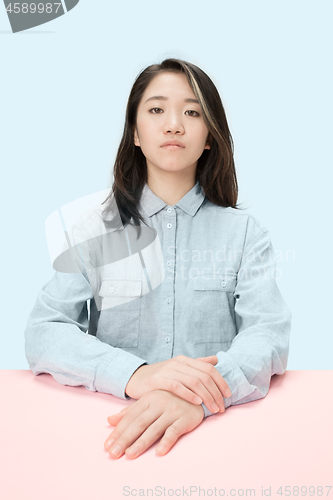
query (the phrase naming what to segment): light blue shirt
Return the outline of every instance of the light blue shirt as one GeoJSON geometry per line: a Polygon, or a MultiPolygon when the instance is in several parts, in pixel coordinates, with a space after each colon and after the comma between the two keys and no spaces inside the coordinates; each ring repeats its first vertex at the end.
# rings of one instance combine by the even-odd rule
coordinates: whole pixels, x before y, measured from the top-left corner
{"type": "MultiPolygon", "coordinates": [[[[90,272],[68,273],[56,271],[52,279],[41,288],[25,329],[25,345],[28,364],[34,374],[49,373],[61,384],[73,386],[83,385],[89,390],[107,393],[126,400],[125,388],[132,374],[143,364],[157,363],[181,354],[193,358],[216,354],[218,361],[215,367],[228,383],[233,396],[224,399],[225,408],[266,397],[273,374],[283,374],[287,366],[292,315],[278,288],[275,276],[276,263],[268,230],[253,216],[236,209],[217,206],[208,200],[198,182],[176,205],[169,206],[145,185],[138,208],[149,226],[156,230],[161,250],[164,279],[147,293],[148,276],[135,253],[127,266],[116,275],[100,273],[96,279],[90,272]]],[[[75,224],[75,235],[87,239],[100,234],[103,223],[99,216],[104,204],[86,212],[75,224]]],[[[203,405],[205,417],[213,414],[203,405]]]]}

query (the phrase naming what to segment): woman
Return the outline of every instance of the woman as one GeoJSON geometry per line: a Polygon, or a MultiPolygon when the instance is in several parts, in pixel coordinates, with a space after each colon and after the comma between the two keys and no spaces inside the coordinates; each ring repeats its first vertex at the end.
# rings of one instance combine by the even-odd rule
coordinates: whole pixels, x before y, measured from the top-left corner
{"type": "Polygon", "coordinates": [[[56,272],[52,280],[41,289],[25,330],[27,360],[34,374],[49,373],[60,383],[68,385],[83,385],[91,390],[108,393],[124,399],[130,397],[138,400],[107,420],[116,428],[104,444],[112,457],[118,458],[125,453],[130,458],[136,458],[161,437],[156,453],[166,454],[181,435],[194,429],[207,417],[228,407],[262,398],[267,394],[272,374],[283,374],[287,366],[291,314],[278,289],[275,279],[275,263],[269,233],[252,215],[241,213],[236,205],[238,189],[234,165],[232,140],[219,94],[209,77],[195,65],[176,59],[168,59],[159,64],[149,66],[137,78],[129,95],[124,132],[116,158],[112,191],[103,204],[85,213],[73,227],[72,237],[78,244],[89,241],[84,251],[82,272],[56,272]],[[128,254],[120,245],[130,242],[128,254]],[[90,316],[88,324],[87,303],[90,299],[90,316]]]}

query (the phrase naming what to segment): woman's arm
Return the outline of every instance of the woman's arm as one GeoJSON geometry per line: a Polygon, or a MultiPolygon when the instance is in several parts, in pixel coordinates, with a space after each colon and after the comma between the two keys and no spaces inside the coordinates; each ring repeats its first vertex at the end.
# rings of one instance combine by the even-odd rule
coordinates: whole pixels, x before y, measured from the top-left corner
{"type": "Polygon", "coordinates": [[[53,278],[39,291],[35,305],[29,316],[25,332],[25,350],[29,366],[35,375],[42,373],[50,373],[60,384],[75,386],[83,385],[90,390],[113,394],[126,400],[125,389],[129,379],[135,370],[146,361],[120,349],[111,346],[99,340],[94,336],[86,333],[88,328],[88,322],[87,301],[93,297],[90,285],[87,279],[81,274],[55,272],[53,278]]]}
{"type": "MultiPolygon", "coordinates": [[[[278,288],[275,277],[276,269],[276,262],[274,258],[274,252],[268,231],[261,229],[254,234],[254,225],[248,229],[248,241],[245,246],[237,278],[237,282],[234,294],[235,300],[235,305],[234,309],[237,328],[237,334],[227,352],[221,351],[217,353],[218,361],[215,367],[227,382],[233,395],[225,400],[225,409],[229,406],[248,402],[262,398],[267,395],[272,375],[284,373],[287,365],[292,314],[285,302],[278,288]]],[[[213,414],[204,406],[205,416],[209,416],[213,414]]]]}
{"type": "MultiPolygon", "coordinates": [[[[84,267],[82,273],[68,273],[56,271],[52,279],[42,287],[38,294],[34,307],[28,318],[25,333],[25,350],[29,366],[35,375],[42,373],[50,373],[60,384],[75,386],[83,385],[90,390],[112,394],[123,399],[128,399],[124,391],[130,378],[137,368],[143,365],[146,361],[128,352],[105,343],[88,333],[88,318],[87,301],[93,298],[93,290],[84,267]]],[[[74,246],[82,242],[88,241],[92,236],[85,231],[85,224],[79,223],[73,226],[70,232],[70,240],[74,246]]],[[[94,258],[90,254],[90,247],[85,247],[85,265],[93,265],[94,258]]]]}

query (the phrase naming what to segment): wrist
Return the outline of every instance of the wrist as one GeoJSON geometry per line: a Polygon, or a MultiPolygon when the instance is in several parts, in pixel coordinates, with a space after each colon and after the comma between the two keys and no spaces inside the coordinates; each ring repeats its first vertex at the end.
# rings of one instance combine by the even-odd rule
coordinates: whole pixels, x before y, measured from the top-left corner
{"type": "Polygon", "coordinates": [[[135,398],[136,400],[136,395],[135,386],[135,381],[137,377],[138,373],[138,371],[142,368],[148,364],[146,363],[145,363],[139,367],[134,371],[129,380],[125,388],[125,395],[130,398],[135,398]]]}

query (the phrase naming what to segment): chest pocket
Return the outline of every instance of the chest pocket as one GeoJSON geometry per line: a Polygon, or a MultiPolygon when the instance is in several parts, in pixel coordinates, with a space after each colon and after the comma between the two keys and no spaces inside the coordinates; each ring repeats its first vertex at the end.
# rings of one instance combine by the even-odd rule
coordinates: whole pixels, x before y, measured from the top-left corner
{"type": "Polygon", "coordinates": [[[142,294],[142,284],[140,279],[131,279],[127,278],[121,279],[104,279],[101,284],[99,294],[101,301],[101,314],[100,316],[97,335],[99,339],[115,347],[137,347],[139,338],[140,308],[140,298],[142,294]]]}
{"type": "Polygon", "coordinates": [[[232,341],[236,334],[236,329],[234,307],[235,301],[234,294],[236,283],[236,275],[206,275],[195,278],[192,282],[193,296],[193,311],[191,323],[192,329],[191,337],[194,344],[209,343],[219,343],[221,344],[232,341]]]}

